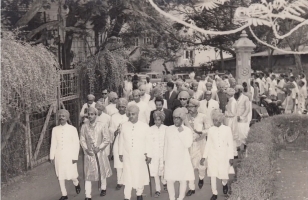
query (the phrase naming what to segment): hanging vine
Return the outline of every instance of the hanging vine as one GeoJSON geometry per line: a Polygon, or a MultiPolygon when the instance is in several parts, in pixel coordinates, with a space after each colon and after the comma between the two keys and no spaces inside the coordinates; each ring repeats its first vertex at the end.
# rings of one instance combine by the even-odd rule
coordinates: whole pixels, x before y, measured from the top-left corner
{"type": "Polygon", "coordinates": [[[58,64],[53,54],[46,49],[43,45],[33,46],[27,43],[17,40],[12,32],[3,31],[1,38],[1,107],[1,113],[2,121],[14,118],[18,114],[28,111],[29,112],[40,111],[45,109],[56,100],[56,90],[58,83],[58,73],[57,75],[58,64]]]}

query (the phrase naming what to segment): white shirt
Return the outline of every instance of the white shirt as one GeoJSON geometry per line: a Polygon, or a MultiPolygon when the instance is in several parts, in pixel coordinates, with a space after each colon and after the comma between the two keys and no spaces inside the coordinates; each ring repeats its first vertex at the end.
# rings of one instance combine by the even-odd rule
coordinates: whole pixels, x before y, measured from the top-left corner
{"type": "Polygon", "coordinates": [[[129,106],[134,104],[138,106],[139,108],[139,113],[138,117],[139,121],[141,121],[147,124],[149,124],[150,112],[148,105],[148,103],[146,103],[140,100],[137,104],[135,101],[133,101],[129,102],[128,105],[129,106]]]}
{"type": "Polygon", "coordinates": [[[118,108],[117,110],[116,105],[117,104],[111,103],[107,106],[106,107],[106,112],[109,116],[113,115],[113,114],[118,112],[118,108]]]}
{"type": "Polygon", "coordinates": [[[87,110],[90,106],[91,107],[95,108],[96,103],[94,101],[92,104],[88,105],[88,103],[85,103],[82,107],[80,114],[80,118],[81,117],[87,116],[87,111],[85,114],[85,110],[87,107],[87,110]]]}
{"type": "Polygon", "coordinates": [[[145,93],[144,95],[140,97],[140,100],[146,103],[148,103],[150,100],[151,96],[149,94],[145,93]]]}
{"type": "Polygon", "coordinates": [[[145,92],[146,94],[150,94],[150,93],[153,88],[153,86],[151,82],[145,84],[146,87],[145,92]]]}

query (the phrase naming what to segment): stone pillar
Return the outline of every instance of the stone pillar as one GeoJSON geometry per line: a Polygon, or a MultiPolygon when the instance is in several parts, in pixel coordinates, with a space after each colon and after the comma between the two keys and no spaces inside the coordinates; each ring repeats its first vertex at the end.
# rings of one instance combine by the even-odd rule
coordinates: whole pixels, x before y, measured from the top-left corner
{"type": "MultiPolygon", "coordinates": [[[[247,38],[247,36],[246,31],[242,31],[242,35],[241,33],[240,38],[234,43],[233,47],[235,48],[236,56],[236,76],[235,78],[237,82],[237,84],[241,84],[246,81],[249,86],[250,84],[250,80],[252,71],[251,68],[251,53],[256,46],[251,40],[247,38]]],[[[250,87],[247,88],[250,90],[250,87]]]]}

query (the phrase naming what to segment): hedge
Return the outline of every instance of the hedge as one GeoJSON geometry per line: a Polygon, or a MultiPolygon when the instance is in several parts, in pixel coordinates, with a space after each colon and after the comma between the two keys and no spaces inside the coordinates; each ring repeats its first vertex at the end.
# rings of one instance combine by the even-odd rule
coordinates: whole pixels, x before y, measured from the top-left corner
{"type": "Polygon", "coordinates": [[[289,145],[296,146],[299,148],[307,148],[308,126],[308,115],[284,114],[286,115],[279,115],[271,117],[253,125],[250,130],[247,140],[247,156],[242,159],[238,166],[237,180],[231,184],[232,192],[228,199],[231,200],[266,200],[271,198],[274,192],[275,168],[274,164],[280,150],[285,148],[289,145]],[[300,131],[301,134],[295,142],[290,144],[286,143],[283,136],[288,131],[300,131]]]}

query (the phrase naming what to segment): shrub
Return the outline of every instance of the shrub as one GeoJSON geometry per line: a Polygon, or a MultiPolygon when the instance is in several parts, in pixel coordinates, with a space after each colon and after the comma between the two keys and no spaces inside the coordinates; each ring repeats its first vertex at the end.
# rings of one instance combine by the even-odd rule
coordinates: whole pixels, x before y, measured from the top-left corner
{"type": "MultiPolygon", "coordinates": [[[[274,192],[274,186],[275,170],[274,163],[280,150],[288,145],[283,139],[284,134],[288,131],[298,131],[301,133],[305,133],[305,138],[307,138],[308,122],[308,116],[288,114],[289,115],[280,115],[269,118],[253,125],[250,130],[247,140],[247,157],[243,158],[238,167],[237,181],[232,184],[232,193],[228,199],[231,200],[265,200],[270,199],[274,192]]],[[[305,148],[307,147],[306,140],[297,139],[293,144],[305,148]]]]}

